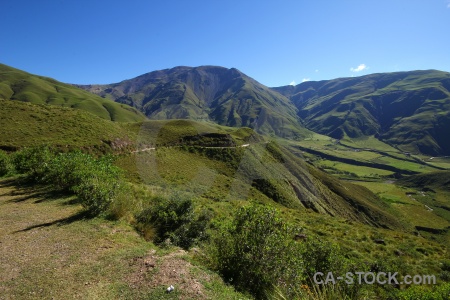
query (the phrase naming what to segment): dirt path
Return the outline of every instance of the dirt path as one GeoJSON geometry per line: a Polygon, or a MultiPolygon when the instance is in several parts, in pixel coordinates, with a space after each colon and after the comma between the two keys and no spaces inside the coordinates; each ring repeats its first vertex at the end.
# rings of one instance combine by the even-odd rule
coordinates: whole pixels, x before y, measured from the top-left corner
{"type": "Polygon", "coordinates": [[[107,221],[103,219],[86,219],[81,212],[81,207],[73,203],[73,198],[53,193],[44,187],[22,186],[11,180],[0,180],[0,300],[7,299],[228,299],[229,288],[222,284],[220,278],[215,274],[209,274],[192,265],[188,259],[189,253],[175,249],[171,252],[162,252],[151,243],[145,241],[128,224],[107,221]],[[168,295],[165,291],[169,284],[174,285],[176,290],[168,295]],[[204,283],[212,287],[205,290],[204,283]]]}
{"type": "MultiPolygon", "coordinates": [[[[250,144],[245,144],[238,146],[223,147],[217,146],[219,147],[215,147],[201,146],[201,148],[210,149],[228,149],[241,148],[245,148],[250,146],[250,144]]],[[[148,147],[150,148],[146,148],[135,150],[136,151],[131,151],[131,153],[136,153],[150,151],[156,150],[156,148],[154,147],[148,147]]],[[[165,148],[179,148],[182,146],[173,146],[171,147],[162,147],[165,148]]]]}
{"type": "Polygon", "coordinates": [[[113,240],[103,238],[101,233],[105,233],[113,228],[91,221],[83,221],[79,206],[70,204],[71,198],[63,197],[53,194],[45,188],[19,186],[13,181],[1,180],[0,185],[0,299],[31,299],[91,298],[91,296],[105,296],[110,292],[95,284],[104,278],[103,272],[99,272],[99,279],[94,278],[94,269],[96,264],[102,265],[107,258],[109,249],[113,246],[113,240]]]}

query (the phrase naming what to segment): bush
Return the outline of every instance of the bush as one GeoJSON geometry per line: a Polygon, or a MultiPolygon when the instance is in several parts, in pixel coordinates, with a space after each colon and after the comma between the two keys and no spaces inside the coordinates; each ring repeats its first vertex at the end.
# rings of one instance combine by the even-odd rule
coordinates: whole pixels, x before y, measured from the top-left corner
{"type": "Polygon", "coordinates": [[[82,206],[92,214],[97,215],[106,212],[111,204],[116,198],[123,186],[122,174],[119,168],[112,164],[112,158],[108,156],[96,159],[90,155],[80,152],[75,152],[71,153],[65,153],[57,155],[54,160],[50,163],[49,170],[45,177],[46,181],[57,188],[74,192],[78,197],[82,206]]]}
{"type": "Polygon", "coordinates": [[[299,233],[291,226],[281,219],[280,213],[277,209],[260,205],[254,204],[250,206],[239,208],[232,221],[219,227],[219,233],[212,238],[208,251],[211,267],[219,272],[226,281],[233,284],[238,290],[249,292],[258,299],[275,298],[280,297],[286,299],[303,298],[305,292],[320,295],[327,293],[344,295],[349,298],[356,299],[360,287],[348,288],[340,286],[333,290],[323,290],[323,286],[317,286],[312,280],[316,272],[340,274],[345,274],[347,267],[347,263],[339,248],[333,244],[309,236],[307,240],[295,241],[294,236],[299,233]],[[315,291],[310,290],[307,286],[315,286],[315,291]],[[308,288],[302,291],[301,287],[308,288]]]}
{"type": "Polygon", "coordinates": [[[292,287],[300,283],[304,278],[302,273],[303,263],[300,253],[301,247],[293,239],[295,232],[280,219],[279,213],[276,209],[255,205],[239,209],[232,223],[225,225],[211,242],[212,246],[209,253],[213,266],[223,277],[226,281],[235,285],[238,290],[249,292],[258,298],[264,298],[273,293],[274,288],[281,290],[284,294],[288,294],[292,287]]]}
{"type": "Polygon", "coordinates": [[[63,191],[70,191],[74,192],[74,189],[82,183],[83,179],[89,177],[91,173],[95,172],[95,159],[89,155],[79,152],[73,152],[69,153],[59,153],[50,162],[47,172],[43,174],[45,182],[52,184],[56,188],[63,191]]]}
{"type": "Polygon", "coordinates": [[[67,191],[75,193],[78,197],[82,206],[93,215],[97,215],[106,212],[119,193],[123,185],[122,174],[119,168],[113,165],[112,157],[108,156],[97,159],[88,154],[80,152],[61,153],[56,154],[46,147],[39,147],[37,148],[26,148],[17,152],[13,156],[14,166],[19,173],[26,174],[28,179],[41,183],[49,184],[59,190],[67,191]]]}
{"type": "Polygon", "coordinates": [[[450,291],[450,283],[446,283],[441,285],[435,286],[431,289],[425,286],[411,286],[405,290],[401,291],[396,295],[396,299],[407,300],[442,300],[449,299],[450,291]]]}
{"type": "Polygon", "coordinates": [[[340,249],[335,245],[328,242],[322,241],[318,239],[311,238],[304,244],[304,248],[302,250],[302,255],[304,262],[304,271],[307,277],[311,279],[317,272],[321,272],[325,274],[329,272],[333,272],[333,274],[339,274],[344,273],[345,266],[344,259],[340,252],[340,249]]]}
{"type": "Polygon", "coordinates": [[[142,230],[147,227],[150,226],[156,230],[154,240],[158,244],[168,239],[175,245],[187,249],[196,243],[207,238],[206,229],[210,219],[211,215],[204,211],[196,214],[192,199],[186,198],[179,195],[175,195],[168,199],[160,197],[153,199],[156,203],[150,208],[143,211],[137,216],[138,226],[142,230]]]}
{"type": "Polygon", "coordinates": [[[14,166],[9,155],[5,152],[1,150],[0,151],[0,177],[2,177],[14,173],[14,166]]]}
{"type": "Polygon", "coordinates": [[[20,174],[27,174],[27,178],[34,181],[40,182],[44,182],[44,175],[48,172],[50,163],[54,158],[54,154],[49,148],[44,146],[44,147],[25,148],[19,151],[15,152],[12,156],[12,161],[16,170],[20,174]]]}

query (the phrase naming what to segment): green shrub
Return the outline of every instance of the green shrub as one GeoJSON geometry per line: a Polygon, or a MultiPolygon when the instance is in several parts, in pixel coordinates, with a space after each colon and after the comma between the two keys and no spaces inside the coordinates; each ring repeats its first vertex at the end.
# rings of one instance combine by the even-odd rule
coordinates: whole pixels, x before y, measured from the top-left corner
{"type": "Polygon", "coordinates": [[[232,283],[239,290],[249,292],[258,298],[264,298],[273,293],[274,288],[282,290],[285,294],[304,279],[302,272],[303,264],[300,253],[301,247],[293,238],[294,234],[293,230],[282,221],[277,210],[259,205],[253,205],[239,209],[234,218],[233,222],[226,224],[212,240],[212,246],[209,251],[212,265],[223,277],[226,281],[232,283]]]}
{"type": "Polygon", "coordinates": [[[57,189],[75,193],[78,197],[82,206],[93,215],[97,215],[106,212],[119,193],[123,185],[122,174],[119,168],[113,165],[112,157],[108,156],[97,159],[88,154],[80,152],[61,153],[56,154],[47,147],[39,147],[35,148],[26,148],[13,154],[13,162],[16,170],[22,174],[26,174],[28,179],[41,183],[49,184],[57,189]]]}
{"type": "Polygon", "coordinates": [[[302,255],[304,262],[304,271],[307,277],[312,279],[317,272],[321,272],[325,274],[329,272],[333,272],[333,274],[340,274],[345,273],[345,266],[344,259],[340,252],[339,248],[334,244],[315,238],[311,238],[303,244],[302,255]]]}
{"type": "Polygon", "coordinates": [[[45,178],[46,182],[50,183],[59,189],[68,190],[74,192],[78,197],[83,207],[91,213],[95,215],[106,212],[111,204],[116,198],[123,186],[122,174],[119,168],[112,164],[112,158],[108,156],[96,159],[90,155],[80,152],[75,152],[71,153],[63,153],[56,156],[50,164],[45,178]]]}
{"type": "Polygon", "coordinates": [[[1,177],[14,173],[14,166],[9,155],[5,152],[1,150],[0,151],[0,177],[1,177]]]}
{"type": "Polygon", "coordinates": [[[95,172],[95,159],[90,155],[80,152],[73,152],[69,153],[60,153],[55,156],[49,164],[48,170],[44,176],[44,181],[52,184],[56,189],[70,191],[74,192],[74,188],[80,185],[84,178],[89,177],[91,173],[95,172]]]}
{"type": "Polygon", "coordinates": [[[205,211],[196,214],[192,199],[183,197],[184,196],[176,195],[168,199],[161,197],[154,198],[155,204],[150,208],[143,211],[137,216],[137,220],[141,229],[150,226],[156,230],[154,240],[157,244],[169,239],[175,245],[187,249],[196,243],[207,238],[206,228],[212,216],[205,211]]]}
{"type": "Polygon", "coordinates": [[[396,295],[396,299],[403,300],[444,300],[449,299],[450,295],[450,283],[447,283],[430,288],[426,286],[418,285],[409,287],[405,290],[401,291],[396,295]]]}
{"type": "Polygon", "coordinates": [[[349,265],[338,247],[334,244],[308,236],[306,240],[295,241],[294,236],[299,233],[291,226],[282,220],[280,213],[277,209],[260,205],[254,204],[239,209],[231,222],[222,225],[218,232],[211,240],[208,251],[211,267],[220,273],[225,280],[235,286],[238,290],[249,292],[258,299],[274,298],[295,299],[305,293],[320,295],[328,294],[333,295],[344,295],[349,299],[357,299],[360,290],[359,286],[346,287],[342,285],[330,290],[323,286],[319,286],[312,281],[316,272],[339,274],[345,274],[349,265]],[[305,291],[300,287],[309,287],[305,291]]]}
{"type": "Polygon", "coordinates": [[[27,174],[27,178],[34,181],[40,182],[44,182],[44,175],[48,172],[50,163],[54,158],[55,154],[46,146],[41,147],[25,148],[16,152],[12,156],[12,161],[14,165],[15,170],[20,174],[27,174]]]}

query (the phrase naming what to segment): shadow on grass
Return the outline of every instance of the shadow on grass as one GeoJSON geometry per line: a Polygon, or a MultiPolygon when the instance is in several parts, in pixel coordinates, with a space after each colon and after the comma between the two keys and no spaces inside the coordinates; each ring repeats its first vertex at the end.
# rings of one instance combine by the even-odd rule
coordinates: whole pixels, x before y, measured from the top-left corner
{"type": "MultiPolygon", "coordinates": [[[[1,194],[0,196],[9,196],[15,198],[5,201],[11,203],[20,203],[28,200],[33,199],[33,203],[37,204],[50,201],[62,200],[61,205],[71,205],[78,204],[78,199],[74,195],[67,192],[56,190],[49,185],[39,184],[24,180],[21,180],[24,178],[12,178],[10,179],[6,179],[0,180],[0,188],[11,188],[14,190],[1,194]]],[[[52,226],[55,225],[59,226],[69,224],[78,221],[90,219],[95,217],[90,211],[83,210],[71,216],[53,221],[30,226],[24,229],[13,232],[14,233],[26,232],[33,229],[52,226]]]]}
{"type": "Polygon", "coordinates": [[[0,196],[10,196],[15,197],[7,202],[18,203],[23,202],[32,199],[36,199],[33,203],[40,203],[48,201],[58,200],[62,200],[70,198],[65,204],[75,204],[76,200],[72,199],[73,196],[74,195],[66,191],[62,191],[56,190],[49,185],[40,184],[38,183],[32,182],[23,178],[11,178],[13,179],[0,180],[0,188],[14,188],[14,190],[4,194],[0,194],[0,196]]]}
{"type": "Polygon", "coordinates": [[[12,232],[13,234],[30,231],[31,230],[39,228],[47,227],[55,225],[59,226],[64,225],[70,224],[77,221],[86,220],[90,219],[94,217],[90,212],[86,211],[81,211],[69,217],[60,219],[50,222],[29,226],[23,229],[12,232]]]}
{"type": "Polygon", "coordinates": [[[0,187],[13,187],[17,185],[20,180],[19,177],[9,177],[7,178],[0,178],[0,187]]]}

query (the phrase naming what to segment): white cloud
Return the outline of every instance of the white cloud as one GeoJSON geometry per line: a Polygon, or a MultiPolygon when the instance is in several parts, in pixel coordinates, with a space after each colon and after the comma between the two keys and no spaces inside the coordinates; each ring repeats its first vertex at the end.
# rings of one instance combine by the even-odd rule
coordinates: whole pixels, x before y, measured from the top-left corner
{"type": "Polygon", "coordinates": [[[315,72],[318,73],[319,71],[320,70],[316,69],[315,72]]]}
{"type": "Polygon", "coordinates": [[[288,85],[295,86],[296,84],[296,82],[294,80],[288,85]]]}
{"type": "Polygon", "coordinates": [[[302,81],[302,83],[305,82],[312,80],[309,78],[303,78],[302,81]]]}
{"type": "Polygon", "coordinates": [[[450,0],[446,1],[449,2],[447,4],[447,8],[450,8],[450,0]]]}
{"type": "Polygon", "coordinates": [[[360,72],[367,69],[368,68],[365,64],[361,64],[356,68],[350,68],[350,71],[355,72],[360,72]]]}

